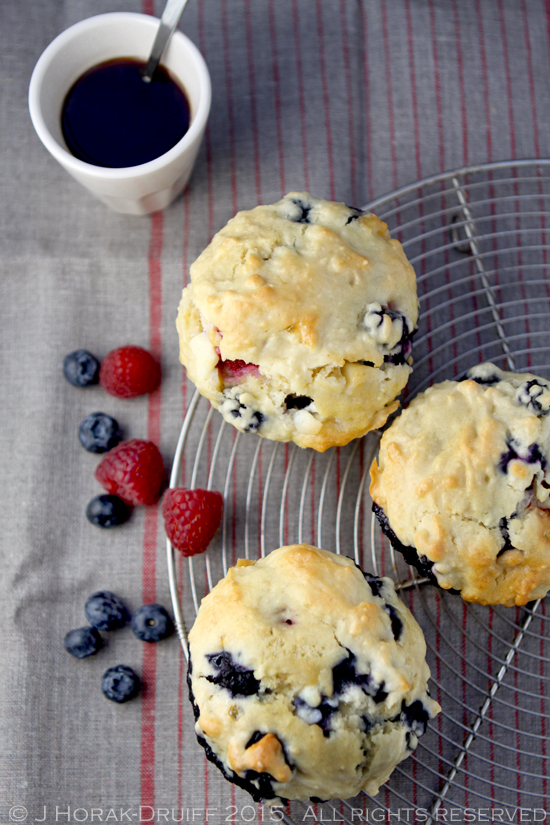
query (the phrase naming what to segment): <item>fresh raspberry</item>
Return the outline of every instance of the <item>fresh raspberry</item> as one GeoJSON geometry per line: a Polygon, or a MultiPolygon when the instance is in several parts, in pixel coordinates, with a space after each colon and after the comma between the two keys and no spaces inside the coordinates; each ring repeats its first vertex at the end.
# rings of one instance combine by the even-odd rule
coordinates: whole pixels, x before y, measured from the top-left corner
{"type": "Polygon", "coordinates": [[[99,374],[99,382],[105,391],[114,396],[124,398],[133,398],[153,391],[159,385],[161,376],[160,365],[148,351],[138,346],[128,345],[111,351],[102,361],[99,374]]]}
{"type": "Polygon", "coordinates": [[[162,512],[164,519],[166,533],[172,545],[186,556],[190,556],[204,552],[207,548],[221,522],[223,506],[223,497],[219,492],[196,489],[170,488],[164,495],[162,503],[162,512]]]}
{"type": "Polygon", "coordinates": [[[218,369],[220,377],[224,386],[229,387],[239,384],[249,375],[260,377],[259,367],[257,365],[240,360],[227,360],[218,362],[218,369]]]}
{"type": "Polygon", "coordinates": [[[95,477],[108,493],[115,494],[128,503],[134,505],[148,505],[153,503],[158,497],[164,478],[164,471],[163,460],[157,447],[151,442],[138,439],[130,439],[119,444],[106,454],[95,471],[95,477]]]}

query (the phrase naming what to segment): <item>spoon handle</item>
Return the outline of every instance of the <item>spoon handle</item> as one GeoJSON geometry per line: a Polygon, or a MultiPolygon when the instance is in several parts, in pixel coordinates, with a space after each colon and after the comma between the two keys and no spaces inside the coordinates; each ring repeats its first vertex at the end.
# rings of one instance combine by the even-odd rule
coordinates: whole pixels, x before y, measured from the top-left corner
{"type": "Polygon", "coordinates": [[[142,73],[143,81],[150,82],[170,38],[175,29],[188,0],[167,0],[160,22],[148,61],[142,73]]]}

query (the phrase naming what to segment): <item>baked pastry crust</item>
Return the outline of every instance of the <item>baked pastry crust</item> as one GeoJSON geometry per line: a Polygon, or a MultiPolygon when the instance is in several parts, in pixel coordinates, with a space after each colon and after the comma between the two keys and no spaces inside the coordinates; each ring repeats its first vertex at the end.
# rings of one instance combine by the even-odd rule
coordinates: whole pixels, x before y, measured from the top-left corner
{"type": "Polygon", "coordinates": [[[214,238],[190,269],[191,283],[184,290],[177,317],[181,359],[191,380],[232,425],[244,432],[253,430],[261,436],[323,451],[381,427],[398,405],[397,398],[409,378],[411,338],[418,318],[415,274],[398,241],[390,239],[386,224],[373,215],[297,191],[277,203],[238,213],[214,238]]]}
{"type": "Polygon", "coordinates": [[[505,372],[489,363],[472,368],[462,382],[446,381],[417,396],[383,435],[378,459],[371,466],[371,494],[386,532],[404,552],[417,552],[423,572],[428,572],[442,588],[459,591],[465,600],[482,604],[523,605],[546,594],[550,587],[550,383],[534,375],[505,372]]]}
{"type": "Polygon", "coordinates": [[[396,595],[390,579],[365,576],[351,559],[304,544],[280,548],[257,562],[240,560],[203,600],[190,636],[190,694],[195,712],[197,735],[211,760],[217,764],[227,778],[247,789],[258,800],[354,797],[362,788],[374,794],[399,762],[412,752],[428,721],[440,708],[427,694],[428,670],[424,637],[413,616],[396,595]]]}

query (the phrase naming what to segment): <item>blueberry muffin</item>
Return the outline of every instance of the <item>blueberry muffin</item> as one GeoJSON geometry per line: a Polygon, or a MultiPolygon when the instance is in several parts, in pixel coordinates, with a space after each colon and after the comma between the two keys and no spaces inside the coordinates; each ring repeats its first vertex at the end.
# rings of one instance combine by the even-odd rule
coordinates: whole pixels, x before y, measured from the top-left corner
{"type": "Polygon", "coordinates": [[[177,319],[181,359],[191,380],[231,424],[242,432],[252,432],[277,441],[289,441],[321,451],[347,442],[383,425],[398,405],[396,398],[406,384],[411,370],[411,341],[418,315],[415,274],[398,241],[390,239],[386,224],[373,215],[337,203],[316,199],[305,193],[291,193],[277,203],[238,213],[216,236],[190,268],[191,283],[183,292],[177,319]]]}
{"type": "Polygon", "coordinates": [[[189,688],[196,721],[195,730],[208,758],[220,768],[226,778],[249,791],[256,801],[288,799],[348,798],[364,789],[374,795],[400,761],[413,751],[428,722],[441,708],[427,693],[428,670],[424,637],[416,621],[395,594],[391,580],[363,574],[351,559],[304,544],[280,548],[259,561],[240,560],[203,600],[190,636],[189,688]]]}
{"type": "Polygon", "coordinates": [[[443,381],[415,398],[383,435],[378,460],[371,466],[371,493],[380,524],[394,546],[421,572],[441,587],[459,592],[465,600],[482,604],[521,605],[545,595],[550,587],[550,382],[532,375],[505,372],[488,362],[470,369],[464,381],[443,381]]]}

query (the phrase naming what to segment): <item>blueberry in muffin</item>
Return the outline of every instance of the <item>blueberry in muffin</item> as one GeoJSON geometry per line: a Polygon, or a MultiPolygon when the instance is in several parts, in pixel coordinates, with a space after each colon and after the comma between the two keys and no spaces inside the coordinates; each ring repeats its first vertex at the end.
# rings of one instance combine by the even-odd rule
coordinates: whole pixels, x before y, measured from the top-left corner
{"type": "Polygon", "coordinates": [[[322,451],[381,427],[398,405],[397,397],[406,384],[411,370],[411,348],[418,315],[415,274],[398,241],[391,239],[386,224],[373,215],[303,193],[290,193],[278,203],[240,212],[219,232],[191,267],[191,284],[184,289],[177,320],[181,360],[196,386],[237,430],[322,451]]]}
{"type": "Polygon", "coordinates": [[[550,382],[536,376],[503,371],[489,362],[472,368],[461,381],[445,381],[418,395],[382,436],[378,461],[371,466],[371,493],[380,525],[396,549],[437,585],[460,593],[465,600],[482,604],[523,605],[546,594],[550,586],[550,382]]]}
{"type": "Polygon", "coordinates": [[[304,544],[280,548],[259,561],[240,560],[204,599],[189,637],[190,658],[188,680],[197,736],[208,757],[228,779],[249,792],[257,800],[349,798],[364,789],[374,795],[399,762],[412,752],[430,719],[440,711],[428,693],[424,635],[412,615],[396,595],[391,580],[363,574],[351,559],[304,544]]]}

